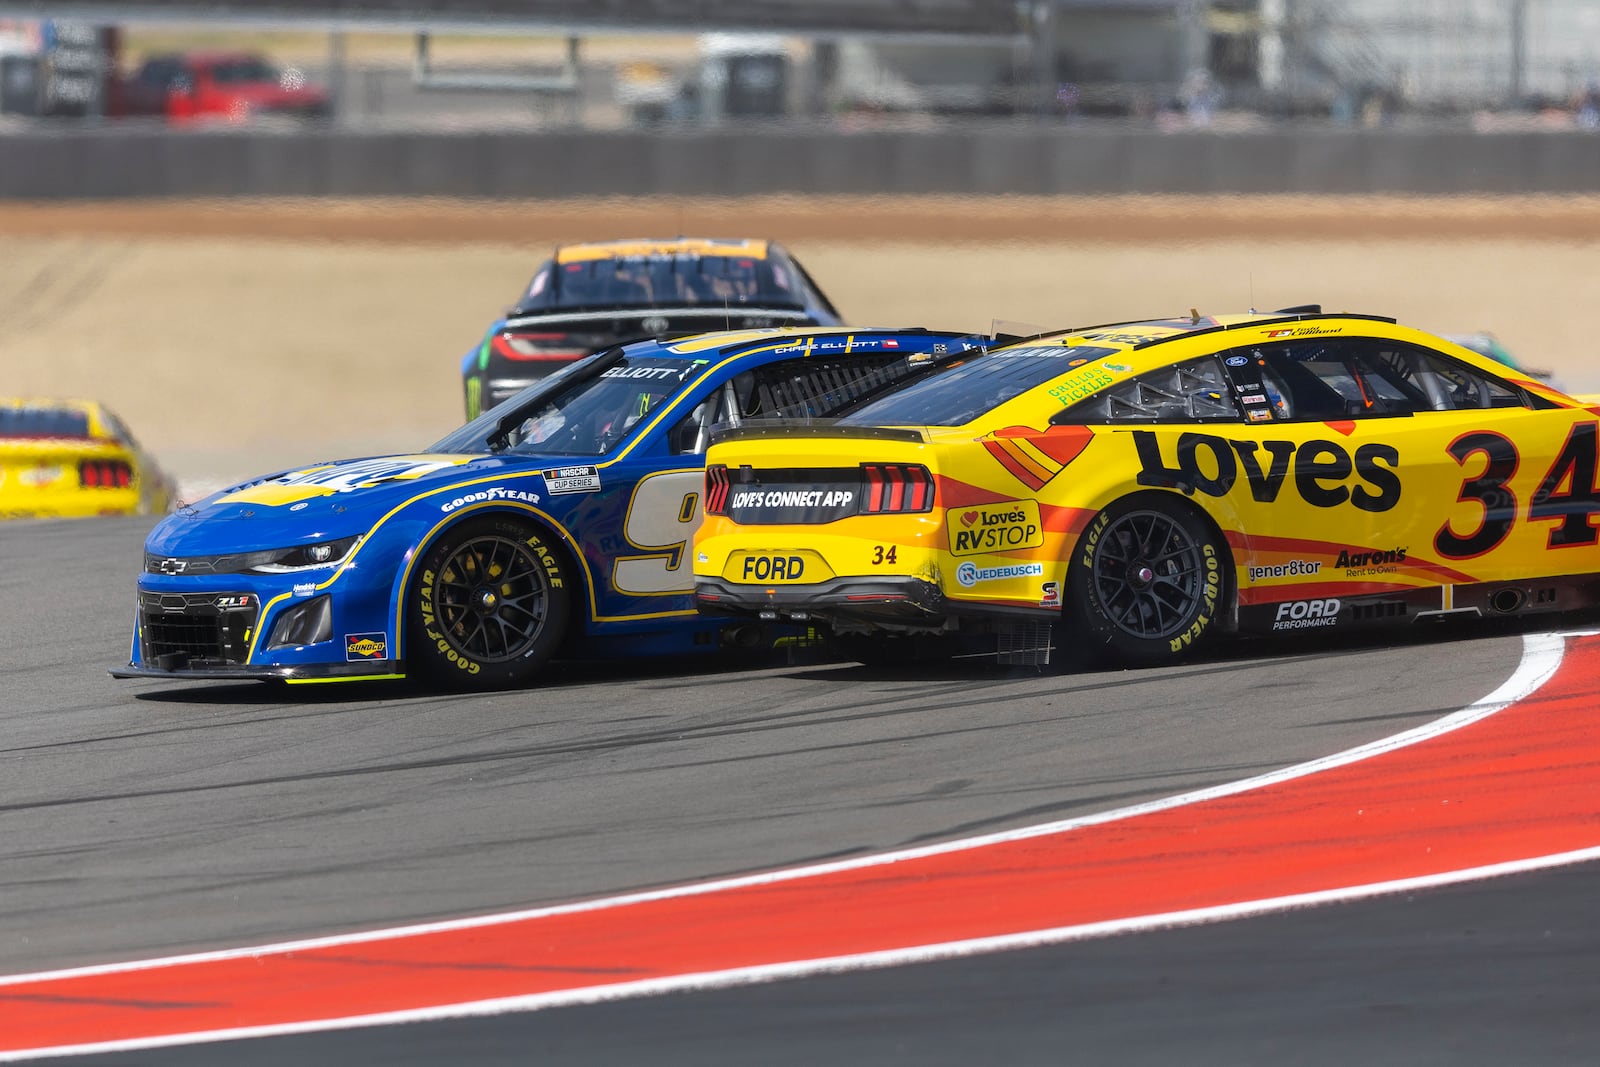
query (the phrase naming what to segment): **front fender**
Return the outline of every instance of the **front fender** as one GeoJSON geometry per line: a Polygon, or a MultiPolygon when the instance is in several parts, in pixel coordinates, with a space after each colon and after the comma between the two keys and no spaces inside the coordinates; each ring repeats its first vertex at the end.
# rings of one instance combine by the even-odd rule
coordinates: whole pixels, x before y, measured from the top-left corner
{"type": "Polygon", "coordinates": [[[442,515],[436,506],[413,506],[389,521],[375,537],[383,537],[390,550],[383,555],[398,560],[389,593],[393,631],[396,635],[397,657],[405,656],[407,593],[415,575],[415,565],[431,544],[465,521],[495,515],[503,515],[534,523],[554,537],[575,567],[574,581],[581,583],[582,589],[573,589],[572,604],[576,623],[589,617],[593,583],[578,542],[566,527],[541,508],[516,502],[490,501],[457,509],[442,515]]]}

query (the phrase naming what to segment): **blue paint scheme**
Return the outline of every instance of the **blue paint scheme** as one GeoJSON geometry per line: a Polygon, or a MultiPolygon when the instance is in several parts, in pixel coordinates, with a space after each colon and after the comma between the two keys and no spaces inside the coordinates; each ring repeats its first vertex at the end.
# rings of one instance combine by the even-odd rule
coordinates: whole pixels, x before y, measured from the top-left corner
{"type": "Polygon", "coordinates": [[[404,675],[407,596],[422,549],[461,520],[497,513],[517,516],[545,529],[567,554],[574,612],[563,655],[591,655],[621,646],[630,655],[715,650],[724,621],[698,616],[693,600],[692,533],[700,518],[704,446],[683,455],[685,417],[713,407],[734,375],[766,366],[771,374],[803,373],[822,362],[869,357],[905,369],[982,345],[986,339],[958,333],[805,328],[749,331],[634,344],[590,357],[529,388],[418,455],[366,458],[279,472],[211,495],[166,517],[148,536],[139,594],[214,598],[250,593],[261,607],[242,661],[163,666],[146,659],[138,611],[130,665],[111,671],[116,676],[313,679],[404,675]],[[537,454],[522,443],[495,454],[489,443],[502,421],[528,429],[523,413],[583,382],[671,372],[673,392],[607,448],[591,454],[537,454]],[[280,573],[193,573],[216,557],[321,544],[359,535],[359,543],[341,562],[280,573]],[[269,638],[284,613],[322,594],[331,597],[331,639],[268,651],[269,638]],[[382,655],[363,643],[367,657],[347,659],[346,635],[384,635],[382,655]],[[635,495],[646,483],[661,506],[636,508],[630,530],[625,528],[635,495]],[[545,476],[562,468],[590,468],[564,484],[579,491],[556,492],[564,483],[545,476]],[[637,533],[651,523],[664,532],[641,545],[637,533]]]}

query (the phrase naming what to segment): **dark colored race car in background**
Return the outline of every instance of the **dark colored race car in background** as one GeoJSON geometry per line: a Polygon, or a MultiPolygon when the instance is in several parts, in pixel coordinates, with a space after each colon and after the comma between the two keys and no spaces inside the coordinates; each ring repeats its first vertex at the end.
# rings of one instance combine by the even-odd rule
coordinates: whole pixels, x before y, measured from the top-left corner
{"type": "Polygon", "coordinates": [[[683,238],[575,244],[560,247],[540,266],[513,306],[490,327],[481,341],[461,362],[468,420],[536,381],[593,352],[630,340],[709,331],[805,325],[839,325],[842,321],[835,308],[797,261],[778,244],[764,240],[683,238]]]}
{"type": "Polygon", "coordinates": [[[1444,334],[1446,339],[1532,377],[1554,388],[1561,389],[1566,388],[1550,370],[1528,367],[1505,347],[1492,332],[1479,331],[1471,334],[1444,334]]]}
{"type": "Polygon", "coordinates": [[[985,343],[983,339],[954,333],[833,329],[744,331],[614,347],[569,366],[417,454],[318,464],[249,481],[183,507],[156,526],[146,541],[129,666],[111,671],[117,677],[318,681],[415,675],[452,688],[495,688],[528,682],[551,656],[681,654],[760,642],[763,628],[696,615],[688,544],[701,519],[704,453],[713,427],[833,414],[985,343]]]}

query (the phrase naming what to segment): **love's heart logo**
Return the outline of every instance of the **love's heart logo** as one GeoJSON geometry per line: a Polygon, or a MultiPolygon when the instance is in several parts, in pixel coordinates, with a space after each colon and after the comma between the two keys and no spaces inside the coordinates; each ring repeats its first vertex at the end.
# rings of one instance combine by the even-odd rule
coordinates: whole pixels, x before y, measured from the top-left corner
{"type": "Polygon", "coordinates": [[[971,527],[978,519],[981,514],[976,510],[971,510],[963,513],[960,517],[962,522],[965,526],[971,527]]]}

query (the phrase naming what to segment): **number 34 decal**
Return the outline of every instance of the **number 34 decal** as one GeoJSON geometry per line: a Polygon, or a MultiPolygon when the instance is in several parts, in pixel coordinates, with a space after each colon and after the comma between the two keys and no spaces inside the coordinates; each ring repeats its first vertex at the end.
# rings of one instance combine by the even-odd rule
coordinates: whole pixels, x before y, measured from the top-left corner
{"type": "MultiPolygon", "coordinates": [[[[1483,508],[1477,527],[1459,532],[1447,521],[1435,535],[1434,546],[1441,556],[1458,560],[1482,555],[1501,545],[1514,526],[1520,509],[1517,497],[1508,484],[1517,471],[1521,460],[1513,441],[1489,430],[1467,433],[1453,441],[1446,451],[1463,467],[1478,453],[1487,459],[1482,473],[1463,482],[1457,501],[1475,501],[1483,508]]],[[[1593,546],[1600,536],[1591,519],[1600,511],[1600,493],[1597,489],[1597,423],[1589,422],[1574,425],[1556,459],[1542,479],[1529,504],[1527,518],[1531,521],[1556,521],[1547,538],[1548,548],[1593,546]]]]}

